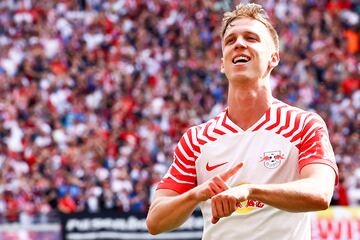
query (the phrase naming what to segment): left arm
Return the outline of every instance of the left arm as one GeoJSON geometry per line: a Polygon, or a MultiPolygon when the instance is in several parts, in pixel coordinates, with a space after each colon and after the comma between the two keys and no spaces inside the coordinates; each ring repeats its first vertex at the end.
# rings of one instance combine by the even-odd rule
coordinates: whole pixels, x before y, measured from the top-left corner
{"type": "Polygon", "coordinates": [[[334,191],[335,173],[331,167],[323,164],[311,164],[304,167],[301,172],[301,179],[296,181],[280,184],[256,185],[249,185],[249,197],[247,198],[257,200],[283,210],[291,212],[301,212],[323,210],[328,208],[334,191]]]}
{"type": "Polygon", "coordinates": [[[329,207],[334,188],[335,179],[336,175],[334,170],[330,166],[323,164],[310,164],[305,166],[304,166],[300,174],[300,179],[295,181],[279,184],[265,184],[261,185],[253,184],[242,185],[231,188],[213,197],[212,198],[212,203],[213,223],[215,223],[221,218],[232,214],[234,206],[230,206],[235,198],[237,203],[246,200],[256,200],[280,209],[291,212],[301,212],[323,210],[329,207]]]}

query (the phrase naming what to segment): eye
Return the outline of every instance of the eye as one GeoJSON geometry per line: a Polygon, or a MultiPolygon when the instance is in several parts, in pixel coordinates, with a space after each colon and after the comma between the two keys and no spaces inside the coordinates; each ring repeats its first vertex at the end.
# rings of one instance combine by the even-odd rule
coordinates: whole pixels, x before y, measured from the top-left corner
{"type": "Polygon", "coordinates": [[[249,41],[254,41],[252,42],[258,41],[258,38],[254,36],[250,36],[252,35],[248,36],[245,38],[249,41]]]}
{"type": "Polygon", "coordinates": [[[233,37],[229,38],[225,41],[225,43],[226,45],[231,44],[233,43],[235,38],[233,37]]]}

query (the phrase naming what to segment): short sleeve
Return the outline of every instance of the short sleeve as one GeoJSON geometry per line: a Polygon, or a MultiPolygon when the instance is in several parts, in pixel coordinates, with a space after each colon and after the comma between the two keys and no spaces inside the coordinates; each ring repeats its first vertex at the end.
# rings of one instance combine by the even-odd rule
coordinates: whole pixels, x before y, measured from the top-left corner
{"type": "Polygon", "coordinates": [[[302,135],[301,142],[299,150],[299,173],[303,167],[309,164],[324,164],[329,166],[335,171],[336,177],[336,183],[338,183],[338,169],[335,158],[333,150],[329,138],[329,136],[325,122],[317,115],[312,113],[303,130],[302,135]]]}
{"type": "Polygon", "coordinates": [[[196,172],[195,164],[196,156],[195,147],[193,144],[193,137],[195,133],[193,133],[193,129],[189,129],[182,137],[178,143],[174,151],[173,160],[172,164],[163,178],[158,185],[156,189],[170,189],[175,191],[181,194],[193,188],[197,185],[196,172]]]}

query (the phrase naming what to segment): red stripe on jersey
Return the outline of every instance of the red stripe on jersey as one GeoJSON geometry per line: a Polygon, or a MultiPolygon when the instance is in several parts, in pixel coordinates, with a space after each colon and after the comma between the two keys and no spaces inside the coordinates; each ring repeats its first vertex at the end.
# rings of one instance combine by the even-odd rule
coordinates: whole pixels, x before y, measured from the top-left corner
{"type": "Polygon", "coordinates": [[[222,123],[222,127],[223,126],[229,130],[234,133],[237,133],[237,130],[230,126],[231,125],[226,124],[226,120],[227,116],[224,116],[222,123]]]}
{"type": "Polygon", "coordinates": [[[213,123],[212,122],[208,122],[210,123],[206,124],[204,131],[204,136],[210,140],[210,141],[214,141],[217,139],[208,135],[208,130],[209,126],[213,123]]]}
{"type": "Polygon", "coordinates": [[[338,181],[338,169],[336,165],[336,161],[328,136],[325,124],[323,121],[314,115],[311,114],[314,118],[309,121],[306,125],[304,129],[302,137],[304,137],[307,133],[306,139],[301,139],[301,143],[298,144],[299,154],[298,158],[299,160],[299,172],[305,166],[309,164],[324,164],[328,165],[334,169],[336,176],[336,184],[338,181]],[[319,125],[312,130],[310,130],[314,124],[319,125]]]}
{"type": "Polygon", "coordinates": [[[266,130],[270,130],[276,127],[280,124],[281,113],[281,109],[287,106],[279,106],[281,107],[277,108],[277,112],[276,121],[275,123],[267,127],[266,130]]]}
{"type": "Polygon", "coordinates": [[[177,167],[178,167],[183,171],[188,174],[196,174],[196,172],[195,168],[188,168],[181,163],[180,162],[179,160],[185,164],[190,166],[195,167],[195,162],[193,161],[187,161],[183,159],[184,158],[179,159],[175,157],[174,160],[175,165],[177,165],[177,167]]]}
{"type": "MultiPolygon", "coordinates": [[[[319,129],[319,127],[314,129],[307,135],[306,139],[301,139],[301,143],[303,144],[307,142],[309,139],[314,133],[315,132],[319,129]]],[[[296,134],[299,135],[302,137],[306,135],[305,133],[300,133],[302,134],[296,134]]],[[[296,136],[294,137],[294,141],[295,141],[300,137],[296,136]]]]}
{"type": "Polygon", "coordinates": [[[301,112],[298,114],[297,115],[295,119],[294,126],[291,131],[285,134],[282,135],[286,138],[287,138],[291,136],[293,134],[298,130],[299,130],[300,120],[301,122],[301,117],[302,115],[308,113],[304,111],[305,112],[301,112]]]}
{"type": "Polygon", "coordinates": [[[207,143],[206,141],[199,138],[197,139],[200,145],[203,145],[207,143]]]}
{"type": "Polygon", "coordinates": [[[257,131],[258,130],[266,123],[270,120],[270,113],[271,113],[270,109],[266,111],[266,116],[265,120],[258,125],[258,126],[253,129],[253,131],[257,131]]]}
{"type": "Polygon", "coordinates": [[[289,127],[290,123],[291,116],[294,111],[295,113],[295,110],[293,109],[286,111],[286,118],[285,125],[280,128],[276,133],[276,134],[280,134],[281,132],[289,127]]]}
{"type": "Polygon", "coordinates": [[[181,161],[185,164],[190,166],[194,166],[195,164],[195,158],[193,161],[186,159],[186,158],[178,147],[175,149],[175,153],[181,161]]]}
{"type": "MultiPolygon", "coordinates": [[[[190,144],[194,151],[198,152],[199,154],[200,152],[200,147],[194,144],[192,137],[192,130],[188,130],[187,133],[187,134],[190,144]]],[[[196,131],[197,133],[197,130],[196,131]]]]}
{"type": "Polygon", "coordinates": [[[213,131],[215,133],[220,135],[224,135],[226,133],[220,130],[221,129],[216,128],[219,122],[220,116],[215,117],[217,118],[213,118],[216,120],[215,127],[213,131]]]}
{"type": "Polygon", "coordinates": [[[215,133],[220,135],[224,135],[226,133],[220,130],[215,128],[213,131],[215,133]]]}
{"type": "Polygon", "coordinates": [[[196,136],[197,142],[201,145],[203,145],[207,143],[205,140],[199,138],[199,130],[201,130],[201,127],[197,127],[196,130],[196,136]]]}
{"type": "MultiPolygon", "coordinates": [[[[185,181],[190,183],[192,184],[196,184],[196,178],[197,177],[193,176],[184,175],[173,166],[172,166],[169,171],[172,176],[181,181],[185,181]]],[[[179,168],[179,164],[174,163],[178,166],[179,168]]],[[[182,183],[177,183],[180,184],[182,183]]]]}
{"type": "Polygon", "coordinates": [[[171,189],[181,194],[188,191],[193,188],[196,187],[196,184],[180,184],[171,178],[169,177],[170,178],[166,178],[166,182],[164,181],[162,181],[158,184],[157,189],[171,189]]]}
{"type": "Polygon", "coordinates": [[[300,148],[299,159],[302,159],[307,157],[311,154],[315,154],[321,158],[328,158],[325,156],[329,156],[329,152],[332,152],[333,150],[328,148],[331,148],[330,143],[328,139],[327,132],[323,129],[319,127],[318,129],[317,127],[315,131],[315,135],[312,133],[308,135],[307,139],[308,140],[303,140],[300,148]],[[310,147],[314,150],[312,152],[308,151],[310,147]],[[311,138],[309,135],[313,135],[311,138]]]}
{"type": "MultiPolygon", "coordinates": [[[[316,119],[313,119],[311,120],[307,123],[305,125],[302,131],[300,132],[291,139],[291,142],[293,142],[299,139],[300,138],[304,137],[310,130],[312,126],[318,122],[320,121],[316,119]]],[[[308,134],[308,137],[311,136],[312,132],[313,132],[318,128],[314,128],[316,129],[313,129],[311,133],[308,134]]],[[[306,140],[302,139],[303,142],[306,140]]],[[[307,119],[309,117],[308,115],[307,119]]]]}
{"type": "Polygon", "coordinates": [[[322,159],[333,160],[335,161],[332,148],[331,147],[327,134],[325,130],[320,128],[317,128],[314,135],[311,137],[306,141],[302,141],[301,144],[299,151],[299,160],[301,160],[305,159],[309,157],[322,159]]]}
{"type": "Polygon", "coordinates": [[[181,138],[179,142],[182,147],[188,156],[195,159],[195,155],[194,154],[189,147],[184,137],[182,138],[181,138]]]}
{"type": "Polygon", "coordinates": [[[305,133],[302,136],[302,138],[306,136],[305,135],[309,132],[310,133],[308,134],[305,139],[302,139],[303,142],[306,142],[311,136],[314,131],[319,129],[320,127],[321,129],[322,123],[319,119],[315,118],[314,118],[310,120],[305,126],[303,132],[305,133]],[[308,131],[310,131],[311,127],[316,124],[320,125],[319,126],[315,128],[310,132],[308,131]]]}
{"type": "Polygon", "coordinates": [[[300,147],[302,151],[299,155],[298,158],[300,160],[304,159],[310,156],[311,155],[317,155],[319,154],[317,148],[315,141],[314,139],[314,141],[306,143],[307,144],[302,144],[300,147]]]}

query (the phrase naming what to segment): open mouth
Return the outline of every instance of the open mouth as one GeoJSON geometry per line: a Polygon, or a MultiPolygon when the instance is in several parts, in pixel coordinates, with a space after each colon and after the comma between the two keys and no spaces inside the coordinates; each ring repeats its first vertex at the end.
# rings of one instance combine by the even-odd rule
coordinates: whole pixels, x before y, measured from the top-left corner
{"type": "Polygon", "coordinates": [[[234,63],[232,64],[237,64],[246,63],[250,61],[251,60],[250,57],[249,57],[245,55],[237,55],[239,56],[235,56],[232,61],[234,63]]]}

